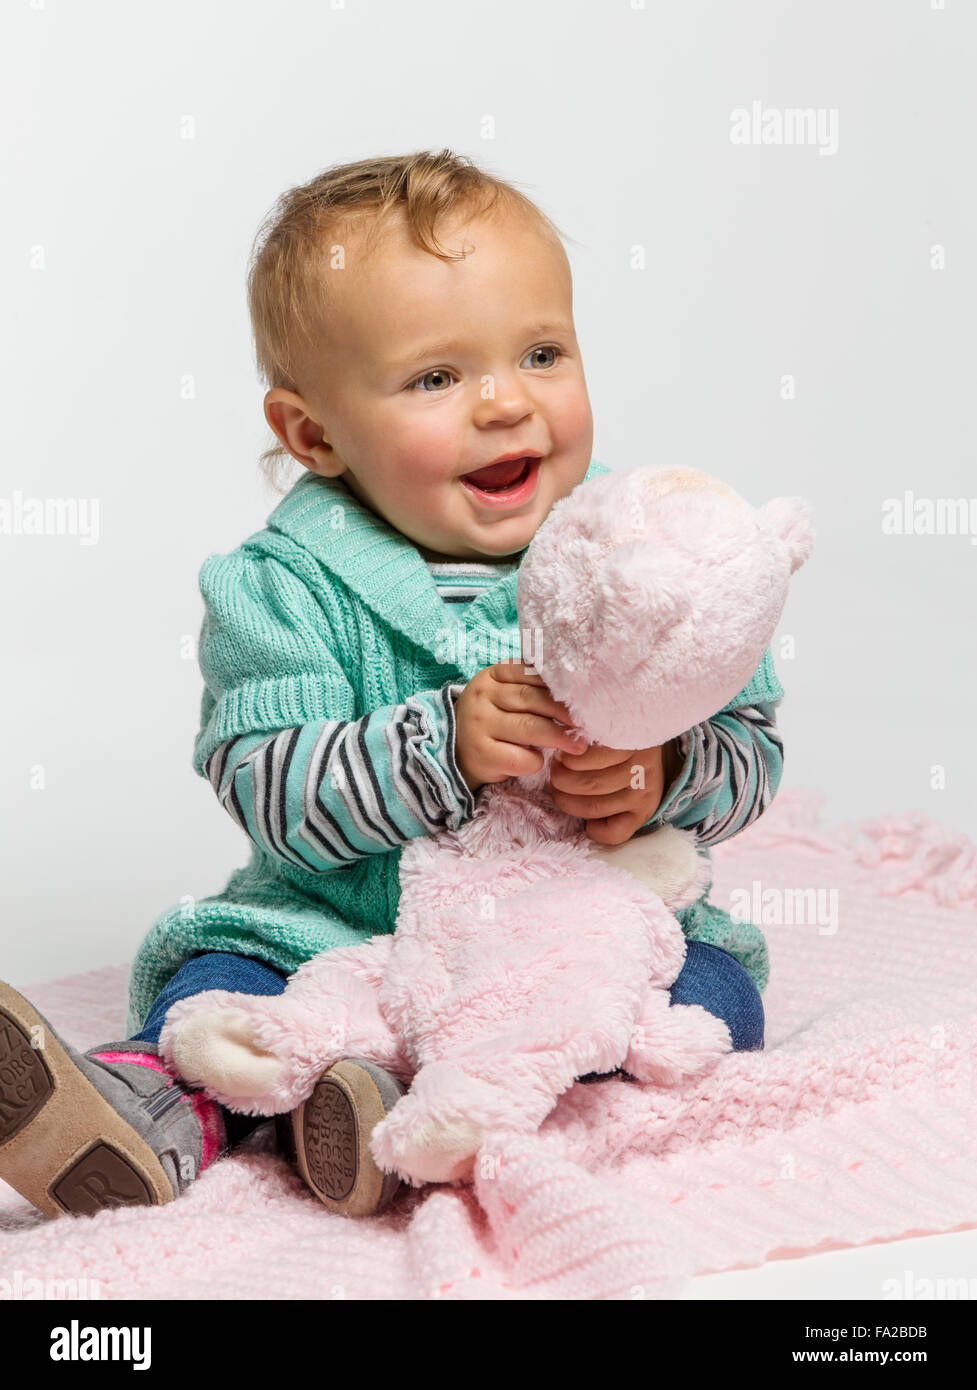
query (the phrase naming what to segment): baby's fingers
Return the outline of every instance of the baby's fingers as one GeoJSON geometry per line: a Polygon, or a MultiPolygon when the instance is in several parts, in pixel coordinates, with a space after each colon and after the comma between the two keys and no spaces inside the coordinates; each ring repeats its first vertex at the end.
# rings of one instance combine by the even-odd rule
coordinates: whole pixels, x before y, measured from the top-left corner
{"type": "Polygon", "coordinates": [[[636,750],[623,750],[593,743],[582,752],[575,752],[564,764],[569,771],[591,771],[611,767],[616,767],[632,759],[639,762],[640,756],[636,750]]]}
{"type": "Polygon", "coordinates": [[[489,669],[493,677],[498,681],[524,683],[545,686],[543,679],[532,667],[528,666],[518,659],[512,659],[497,663],[489,669]]]}
{"type": "Polygon", "coordinates": [[[578,752],[586,746],[586,740],[573,736],[570,731],[551,718],[527,711],[514,712],[504,712],[496,737],[504,741],[530,747],[562,749],[569,752],[578,752]]]}
{"type": "MultiPolygon", "coordinates": [[[[548,716],[568,725],[573,725],[573,719],[567,706],[554,698],[545,683],[538,678],[531,682],[511,679],[507,676],[496,683],[491,693],[492,700],[497,708],[513,712],[527,711],[548,716]]],[[[491,668],[493,673],[499,668],[491,668]]]]}

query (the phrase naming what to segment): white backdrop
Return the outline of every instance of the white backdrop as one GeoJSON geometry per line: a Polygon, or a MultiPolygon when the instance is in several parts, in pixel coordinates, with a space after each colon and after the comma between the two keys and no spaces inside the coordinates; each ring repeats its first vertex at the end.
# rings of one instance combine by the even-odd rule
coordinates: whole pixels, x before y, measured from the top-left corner
{"type": "Polygon", "coordinates": [[[17,984],[128,959],[154,917],[182,896],[218,892],[249,845],[190,766],[202,685],[193,650],[203,609],[196,580],[203,559],[257,530],[277,500],[255,468],[266,434],[243,294],[247,252],[259,221],[281,191],[337,161],[448,145],[522,185],[571,237],[578,328],[596,419],[595,457],[611,466],[673,460],[715,471],[756,504],[780,492],[812,499],[819,532],[815,558],[798,574],[774,651],[784,687],[785,786],[821,787],[830,821],[918,810],[974,836],[977,498],[963,534],[884,533],[885,499],[964,499],[977,492],[974,464],[974,6],[911,0],[642,4],[621,0],[348,0],[343,6],[302,0],[175,0],[158,11],[117,0],[23,0],[2,10],[4,390],[0,547],[4,621],[2,708],[3,977],[17,984]],[[76,533],[24,534],[23,503],[36,498],[76,507],[76,533]],[[736,143],[738,109],[760,121],[768,143],[736,143]],[[819,112],[820,125],[791,127],[792,109],[819,112]]]}

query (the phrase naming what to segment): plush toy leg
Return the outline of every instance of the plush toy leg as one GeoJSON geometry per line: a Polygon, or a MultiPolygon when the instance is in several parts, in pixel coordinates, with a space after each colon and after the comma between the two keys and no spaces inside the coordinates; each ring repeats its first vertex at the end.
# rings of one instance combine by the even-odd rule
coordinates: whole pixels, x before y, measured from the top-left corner
{"type": "Polygon", "coordinates": [[[473,1158],[490,1132],[534,1133],[577,1076],[618,1066],[629,1050],[633,1020],[640,1015],[646,988],[636,982],[658,974],[677,975],[685,949],[680,927],[659,898],[627,873],[614,872],[588,859],[577,873],[532,881],[513,896],[498,898],[494,916],[476,933],[447,917],[442,923],[443,936],[454,948],[449,957],[454,975],[432,951],[424,958],[422,931],[428,921],[403,920],[382,996],[391,1021],[401,1020],[401,1034],[414,1038],[419,1067],[409,1091],[372,1133],[372,1151],[379,1165],[411,1182],[454,1181],[470,1173],[473,1158]],[[415,987],[419,975],[429,983],[423,995],[415,987]],[[485,1018],[477,1029],[472,1017],[485,1018]]]}
{"type": "Polygon", "coordinates": [[[183,1080],[200,1086],[208,1096],[236,1112],[253,1115],[268,1115],[290,1111],[309,1096],[323,1071],[347,1055],[367,1058],[404,1080],[412,1073],[400,1046],[378,1008],[377,993],[392,943],[391,936],[380,936],[356,947],[328,951],[304,964],[291,978],[284,994],[277,996],[249,996],[220,990],[208,991],[176,1003],[169,1009],[160,1037],[160,1055],[177,1069],[183,1080]]]}
{"type": "Polygon", "coordinates": [[[402,1180],[417,1186],[427,1182],[443,1183],[471,1179],[474,1158],[487,1133],[484,1117],[486,1089],[451,1063],[435,1062],[419,1070],[409,1091],[374,1129],[371,1138],[371,1150],[379,1167],[388,1172],[396,1172],[402,1180]]]}
{"type": "MultiPolygon", "coordinates": [[[[501,1058],[494,1047],[483,1056],[467,1052],[458,1062],[434,1061],[419,1069],[408,1092],[373,1132],[370,1147],[379,1166],[413,1184],[471,1180],[475,1157],[490,1132],[534,1133],[552,1109],[556,1100],[582,1070],[570,1041],[563,1046],[529,1053],[510,1052],[501,1058]]],[[[672,1005],[664,988],[650,988],[623,1065],[637,1080],[669,1085],[709,1069],[732,1047],[727,1025],[697,1005],[672,1005]]]]}
{"type": "Polygon", "coordinates": [[[571,1052],[556,1048],[500,1056],[496,1046],[487,1046],[483,1055],[468,1052],[457,1061],[437,1060],[420,1067],[408,1092],[372,1133],[371,1148],[378,1165],[415,1185],[471,1179],[474,1158],[489,1133],[501,1131],[533,1133],[551,1111],[559,1095],[571,1086],[578,1069],[571,1052]]]}
{"type": "Polygon", "coordinates": [[[500,1120],[505,1108],[498,1090],[448,1062],[430,1062],[416,1074],[410,1090],[372,1132],[371,1149],[378,1165],[386,1171],[395,1171],[404,1180],[416,1186],[426,1182],[448,1182],[471,1179],[474,1158],[490,1129],[495,1128],[490,1117],[500,1120]]]}
{"type": "Polygon", "coordinates": [[[648,993],[623,1066],[624,1070],[638,1080],[672,1086],[684,1078],[709,1070],[732,1047],[727,1025],[698,1005],[671,1005],[665,988],[651,987],[648,993]]]}

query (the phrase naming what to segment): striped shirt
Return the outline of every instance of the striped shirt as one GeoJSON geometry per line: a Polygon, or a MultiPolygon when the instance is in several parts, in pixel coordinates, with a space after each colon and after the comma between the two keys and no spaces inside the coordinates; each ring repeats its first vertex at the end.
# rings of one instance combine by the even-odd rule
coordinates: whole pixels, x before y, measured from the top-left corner
{"type": "Polygon", "coordinates": [[[781,780],[783,765],[782,739],[775,723],[775,702],[765,702],[718,714],[688,730],[676,740],[686,762],[647,827],[667,822],[679,828],[693,830],[698,844],[708,846],[732,837],[758,818],[773,799],[781,780]]]}
{"type": "MultiPolygon", "coordinates": [[[[419,692],[401,704],[381,707],[356,720],[325,720],[232,739],[217,747],[203,768],[222,805],[251,839],[277,858],[314,872],[325,872],[369,855],[397,848],[418,835],[459,828],[474,812],[475,800],[456,763],[454,701],[465,688],[463,682],[449,682],[439,688],[419,692]]],[[[694,832],[704,846],[732,837],[758,817],[773,798],[781,777],[783,758],[773,702],[724,713],[691,728],[676,741],[685,763],[644,831],[666,821],[694,832]]],[[[446,560],[421,550],[443,602],[464,605],[518,565],[520,557],[491,564],[446,560]]]]}
{"type": "Polygon", "coordinates": [[[470,602],[498,579],[503,578],[519,567],[523,551],[511,560],[506,559],[491,563],[481,563],[469,561],[448,561],[442,558],[434,558],[434,553],[421,547],[420,552],[430,571],[443,601],[452,604],[462,604],[470,602]]]}

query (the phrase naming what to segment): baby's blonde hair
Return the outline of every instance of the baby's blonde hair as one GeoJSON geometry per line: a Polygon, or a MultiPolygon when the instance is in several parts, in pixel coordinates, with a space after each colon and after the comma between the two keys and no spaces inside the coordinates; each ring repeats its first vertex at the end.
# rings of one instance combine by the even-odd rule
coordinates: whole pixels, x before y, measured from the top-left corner
{"type": "MultiPolygon", "coordinates": [[[[329,233],[363,214],[371,214],[375,230],[390,210],[402,207],[410,235],[421,249],[445,261],[460,259],[467,251],[447,252],[438,244],[435,233],[440,220],[459,210],[474,216],[490,213],[500,203],[505,210],[523,211],[559,243],[564,234],[518,187],[481,169],[468,157],[444,149],[368,159],[329,167],[309,181],[282,194],[259,228],[252,249],[247,279],[248,302],[258,371],[268,390],[278,387],[298,392],[296,373],[306,350],[324,330],[325,295],[321,271],[329,233]]],[[[260,468],[276,491],[285,492],[280,480],[292,455],[277,441],[260,456],[260,468]]]]}

